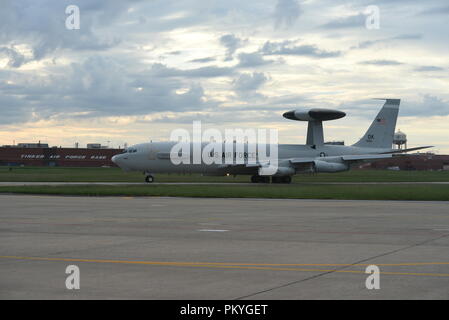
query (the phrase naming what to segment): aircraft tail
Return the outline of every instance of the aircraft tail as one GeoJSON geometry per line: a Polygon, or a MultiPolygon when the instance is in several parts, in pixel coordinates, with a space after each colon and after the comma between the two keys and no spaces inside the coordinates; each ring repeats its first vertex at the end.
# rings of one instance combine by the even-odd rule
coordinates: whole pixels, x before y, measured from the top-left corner
{"type": "Polygon", "coordinates": [[[385,99],[386,101],[382,108],[379,112],[369,128],[363,137],[356,143],[352,146],[358,147],[371,148],[392,148],[393,138],[395,130],[396,124],[399,108],[400,103],[400,99],[385,99]]]}

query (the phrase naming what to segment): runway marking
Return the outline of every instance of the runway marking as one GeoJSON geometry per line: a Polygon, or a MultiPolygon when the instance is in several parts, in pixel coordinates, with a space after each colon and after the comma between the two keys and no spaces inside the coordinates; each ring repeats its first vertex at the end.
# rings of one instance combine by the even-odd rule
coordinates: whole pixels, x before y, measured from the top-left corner
{"type": "Polygon", "coordinates": [[[201,229],[196,231],[205,232],[226,232],[230,230],[220,230],[216,229],[218,230],[214,229],[201,229]]]}
{"type": "MultiPolygon", "coordinates": [[[[350,273],[365,274],[365,271],[353,270],[315,269],[292,268],[280,267],[276,268],[273,266],[349,266],[353,267],[358,266],[367,266],[372,264],[240,264],[201,262],[169,262],[147,261],[108,260],[102,259],[59,258],[29,257],[13,256],[0,256],[1,259],[32,260],[30,261],[53,261],[76,262],[103,263],[123,264],[144,265],[169,266],[182,267],[220,268],[228,269],[259,270],[282,271],[320,272],[350,273]]],[[[449,273],[434,273],[412,272],[381,272],[381,274],[388,275],[426,276],[443,277],[449,277],[449,273]]],[[[426,262],[422,263],[375,264],[378,266],[411,266],[434,265],[449,265],[449,262],[426,262]]]]}

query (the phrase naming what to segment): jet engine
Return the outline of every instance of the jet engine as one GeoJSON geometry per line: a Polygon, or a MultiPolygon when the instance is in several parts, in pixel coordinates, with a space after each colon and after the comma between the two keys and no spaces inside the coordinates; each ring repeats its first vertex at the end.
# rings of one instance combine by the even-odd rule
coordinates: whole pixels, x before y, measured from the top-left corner
{"type": "Polygon", "coordinates": [[[331,173],[345,171],[349,170],[349,165],[346,163],[342,163],[330,162],[319,160],[315,160],[314,163],[315,172],[331,173]]]}

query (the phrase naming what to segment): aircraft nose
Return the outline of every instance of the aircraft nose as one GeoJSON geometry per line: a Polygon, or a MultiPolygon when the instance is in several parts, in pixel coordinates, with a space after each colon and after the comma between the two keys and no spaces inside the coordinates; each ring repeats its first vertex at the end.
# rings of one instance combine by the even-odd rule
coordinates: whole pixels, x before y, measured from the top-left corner
{"type": "Polygon", "coordinates": [[[127,162],[127,158],[125,155],[121,154],[116,154],[118,155],[114,155],[111,159],[112,162],[125,171],[129,171],[129,165],[127,162]]]}

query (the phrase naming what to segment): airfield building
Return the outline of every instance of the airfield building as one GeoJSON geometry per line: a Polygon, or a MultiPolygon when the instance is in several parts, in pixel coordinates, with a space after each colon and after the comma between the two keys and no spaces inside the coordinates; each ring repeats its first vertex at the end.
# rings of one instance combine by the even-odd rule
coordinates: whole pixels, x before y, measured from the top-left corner
{"type": "MultiPolygon", "coordinates": [[[[77,144],[75,148],[55,147],[57,146],[50,147],[47,143],[20,143],[16,145],[8,145],[0,147],[0,166],[44,166],[67,167],[100,167],[104,166],[117,167],[111,160],[112,156],[120,153],[124,150],[120,148],[108,148],[100,144],[94,143],[90,144],[84,148],[79,148],[77,144]]],[[[377,160],[373,162],[360,165],[358,169],[380,169],[403,170],[449,170],[449,155],[438,155],[426,153],[412,155],[411,157],[406,155],[389,159],[377,160]]],[[[342,142],[328,142],[328,144],[345,144],[342,142]]]]}
{"type": "Polygon", "coordinates": [[[122,152],[124,149],[116,149],[100,147],[101,148],[75,148],[49,147],[48,144],[40,144],[27,143],[23,144],[4,146],[0,147],[0,165],[7,166],[49,166],[72,167],[89,167],[116,166],[111,160],[112,156],[122,152]]]}
{"type": "Polygon", "coordinates": [[[425,153],[423,154],[415,154],[408,156],[407,155],[396,157],[389,159],[384,159],[369,163],[361,166],[362,169],[379,169],[402,170],[432,170],[436,171],[441,170],[449,170],[449,155],[441,155],[429,154],[425,153]]]}

